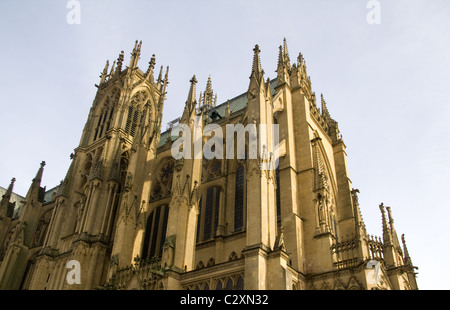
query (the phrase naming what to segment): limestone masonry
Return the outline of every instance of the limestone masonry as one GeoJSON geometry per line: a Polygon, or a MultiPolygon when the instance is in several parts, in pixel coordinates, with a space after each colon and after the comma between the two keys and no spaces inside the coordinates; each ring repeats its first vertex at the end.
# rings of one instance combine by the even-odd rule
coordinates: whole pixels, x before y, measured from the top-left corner
{"type": "MultiPolygon", "coordinates": [[[[399,240],[390,207],[380,204],[383,237],[370,236],[366,231],[358,203],[358,190],[353,188],[349,177],[346,148],[337,123],[331,116],[324,97],[316,98],[302,53],[291,63],[285,39],[279,50],[276,78],[267,78],[261,66],[259,46],[255,45],[248,91],[219,105],[209,77],[205,90],[197,97],[195,75],[186,86],[188,96],[180,118],[171,123],[167,131],[160,130],[170,67],[155,71],[156,60],[154,54],[145,73],[138,68],[142,42],[136,41],[128,67],[123,68],[124,51],[112,65],[106,64],[78,146],[71,156],[71,164],[62,183],[48,192],[41,185],[45,161],[40,167],[19,209],[13,198],[14,179],[5,191],[0,203],[0,289],[60,290],[99,289],[127,290],[132,289],[159,290],[188,289],[212,290],[231,289],[266,290],[343,289],[347,290],[394,289],[417,289],[415,269],[407,250],[404,235],[399,240]],[[269,148],[255,157],[249,156],[249,140],[245,140],[244,153],[231,159],[173,158],[171,148],[179,136],[172,133],[183,124],[193,131],[216,123],[225,133],[227,124],[279,125],[278,159],[271,156],[274,150],[269,148]],[[260,169],[263,163],[274,169],[260,169]]],[[[182,134],[186,143],[194,143],[192,136],[182,134]]],[[[272,142],[267,134],[258,143],[272,142]]],[[[202,136],[203,144],[210,143],[207,136],[202,136]]],[[[223,137],[223,146],[232,141],[223,137]]]]}

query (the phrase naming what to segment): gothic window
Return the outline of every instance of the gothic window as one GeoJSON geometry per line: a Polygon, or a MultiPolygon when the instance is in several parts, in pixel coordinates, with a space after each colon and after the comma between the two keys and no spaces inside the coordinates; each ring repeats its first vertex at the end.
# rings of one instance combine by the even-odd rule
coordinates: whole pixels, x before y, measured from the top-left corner
{"type": "Polygon", "coordinates": [[[214,179],[221,176],[222,168],[222,163],[221,161],[216,159],[210,160],[204,159],[203,162],[202,183],[214,179]]]}
{"type": "Polygon", "coordinates": [[[206,190],[205,196],[201,198],[199,206],[198,222],[197,233],[197,242],[206,240],[214,238],[215,234],[218,224],[219,211],[220,201],[220,197],[221,187],[211,187],[206,190]]]}
{"type": "Polygon", "coordinates": [[[51,209],[44,213],[41,217],[37,226],[35,234],[33,238],[32,246],[39,246],[43,245],[44,241],[47,231],[49,223],[51,219],[51,216],[53,209],[51,209]]]}
{"type": "Polygon", "coordinates": [[[155,210],[151,212],[148,218],[147,223],[142,254],[142,259],[157,257],[161,255],[163,246],[165,240],[167,225],[169,207],[166,205],[161,205],[163,206],[158,206],[155,210]]]}
{"type": "Polygon", "coordinates": [[[276,185],[276,199],[277,215],[277,219],[278,221],[281,220],[281,206],[280,187],[280,173],[278,165],[275,171],[276,185]]]}
{"type": "Polygon", "coordinates": [[[110,129],[115,105],[118,101],[120,96],[120,92],[117,88],[111,95],[108,95],[98,119],[94,135],[93,142],[100,138],[110,129]]]}
{"type": "Polygon", "coordinates": [[[244,210],[245,186],[244,169],[243,165],[239,164],[236,170],[235,191],[235,199],[234,222],[234,231],[241,231],[244,227],[244,210]]]}
{"type": "Polygon", "coordinates": [[[123,188],[123,186],[125,186],[127,175],[128,166],[129,162],[129,156],[128,152],[124,152],[121,156],[120,163],[120,182],[123,188]]]}
{"type": "Polygon", "coordinates": [[[221,280],[218,280],[216,286],[216,290],[222,290],[223,289],[223,285],[221,280]]]}
{"type": "Polygon", "coordinates": [[[199,240],[200,234],[200,226],[202,215],[201,210],[202,212],[202,198],[200,198],[199,205],[198,215],[197,222],[197,229],[196,238],[196,242],[201,241],[199,240]]]}
{"type": "Polygon", "coordinates": [[[139,116],[140,112],[139,114],[138,108],[132,105],[129,106],[129,107],[127,119],[126,123],[125,130],[130,136],[134,137],[136,130],[137,125],[138,127],[139,116]]]}
{"type": "Polygon", "coordinates": [[[228,278],[228,282],[227,280],[225,289],[228,290],[233,290],[233,282],[231,278],[228,278]]]}
{"type": "Polygon", "coordinates": [[[236,286],[236,290],[243,290],[244,288],[244,281],[241,275],[240,277],[239,275],[236,286]]]}
{"type": "Polygon", "coordinates": [[[160,168],[156,171],[155,175],[154,184],[151,191],[150,200],[153,201],[160,199],[165,198],[171,195],[172,190],[172,186],[174,166],[175,163],[174,160],[167,160],[160,165],[160,168]]]}
{"type": "Polygon", "coordinates": [[[107,123],[106,130],[107,131],[109,130],[111,125],[113,113],[114,113],[114,109],[113,107],[110,111],[109,116],[107,123]]]}
{"type": "Polygon", "coordinates": [[[143,107],[149,103],[148,95],[145,91],[141,91],[136,93],[131,100],[126,121],[125,128],[126,133],[133,137],[135,136],[137,128],[140,124],[142,112],[143,107]]]}
{"type": "Polygon", "coordinates": [[[7,250],[9,244],[11,240],[12,240],[15,233],[15,231],[16,227],[15,227],[11,229],[6,236],[6,237],[4,240],[3,247],[0,248],[0,261],[2,261],[3,260],[7,250]]]}

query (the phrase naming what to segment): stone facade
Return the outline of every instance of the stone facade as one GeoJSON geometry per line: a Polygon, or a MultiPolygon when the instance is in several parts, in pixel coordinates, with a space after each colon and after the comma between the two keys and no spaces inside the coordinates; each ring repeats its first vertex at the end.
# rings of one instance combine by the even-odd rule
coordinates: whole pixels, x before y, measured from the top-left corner
{"type": "MultiPolygon", "coordinates": [[[[399,242],[390,208],[380,204],[383,237],[372,237],[366,231],[358,203],[358,190],[353,188],[349,178],[346,150],[337,122],[331,117],[324,97],[316,99],[302,54],[291,64],[285,39],[279,50],[277,77],[267,78],[261,66],[259,46],[255,46],[248,91],[219,105],[209,77],[205,90],[197,97],[195,75],[191,80],[184,111],[176,122],[202,134],[207,125],[215,124],[225,132],[228,124],[279,125],[279,158],[275,164],[269,152],[249,157],[249,141],[245,142],[245,156],[230,159],[174,158],[171,147],[180,139],[173,126],[162,133],[161,123],[170,67],[160,69],[158,77],[154,71],[156,62],[154,54],[145,73],[138,68],[142,42],[136,42],[128,67],[123,68],[124,55],[123,51],[110,69],[107,61],[79,145],[71,156],[72,161],[65,177],[47,202],[40,183],[44,168],[43,162],[27,194],[19,217],[13,218],[9,210],[13,181],[2,197],[0,209],[0,289],[64,290],[79,289],[146,289],[150,290],[201,289],[297,290],[303,289],[417,289],[415,270],[405,244],[404,235],[399,242]],[[70,262],[79,262],[79,281],[69,282],[70,262]],[[260,169],[263,164],[268,164],[270,169],[260,169]]],[[[194,144],[194,137],[182,135],[186,144],[194,144]]],[[[203,146],[209,142],[208,137],[202,137],[203,146]]]]}

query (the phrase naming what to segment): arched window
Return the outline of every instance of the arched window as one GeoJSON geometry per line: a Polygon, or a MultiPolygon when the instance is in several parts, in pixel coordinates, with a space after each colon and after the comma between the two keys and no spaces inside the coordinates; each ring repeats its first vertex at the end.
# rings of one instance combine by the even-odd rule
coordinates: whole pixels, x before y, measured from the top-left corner
{"type": "Polygon", "coordinates": [[[233,290],[233,282],[231,278],[228,278],[228,282],[227,280],[225,289],[228,290],[233,290]]]}
{"type": "Polygon", "coordinates": [[[148,218],[147,223],[142,254],[142,259],[151,258],[161,255],[166,235],[167,223],[168,217],[168,213],[169,209],[167,205],[161,205],[163,206],[158,206],[155,210],[151,212],[148,218]]]}
{"type": "Polygon", "coordinates": [[[95,131],[93,142],[100,138],[110,129],[112,118],[114,111],[114,107],[110,108],[105,107],[99,117],[95,131]]]}
{"type": "Polygon", "coordinates": [[[126,123],[125,130],[130,136],[134,137],[139,118],[139,112],[136,106],[130,105],[128,110],[128,114],[126,123]]]}
{"type": "Polygon", "coordinates": [[[239,276],[237,281],[236,290],[244,290],[244,281],[242,277],[243,276],[239,276]]]}
{"type": "Polygon", "coordinates": [[[235,199],[234,222],[234,231],[241,231],[244,227],[244,203],[245,193],[244,189],[245,189],[244,166],[241,164],[239,164],[236,170],[235,191],[235,199]]]}
{"type": "Polygon", "coordinates": [[[141,120],[141,116],[143,107],[152,105],[147,105],[150,103],[149,96],[145,91],[140,91],[135,94],[131,100],[130,105],[128,109],[128,113],[125,126],[125,130],[131,137],[135,137],[136,130],[141,120]]]}
{"type": "MultiPolygon", "coordinates": [[[[280,195],[281,191],[280,180],[280,176],[279,163],[280,159],[278,158],[277,158],[275,174],[276,188],[276,199],[277,215],[277,219],[278,221],[281,220],[281,199],[280,195]]],[[[273,120],[273,124],[275,125],[278,125],[278,121],[274,116],[273,120]]]]}
{"type": "Polygon", "coordinates": [[[49,223],[50,223],[51,218],[53,210],[54,209],[50,209],[43,214],[40,219],[35,232],[32,243],[32,246],[39,246],[43,245],[47,232],[49,223]]]}
{"type": "Polygon", "coordinates": [[[216,290],[222,290],[223,289],[223,285],[221,280],[218,280],[216,286],[216,290]]]}
{"type": "Polygon", "coordinates": [[[200,201],[199,208],[197,234],[197,241],[202,241],[214,238],[217,229],[219,216],[220,198],[221,187],[211,187],[206,190],[206,197],[202,197],[200,201]]]}
{"type": "Polygon", "coordinates": [[[276,199],[277,215],[277,219],[278,221],[281,220],[281,208],[280,185],[280,172],[279,167],[278,165],[275,171],[276,185],[276,199]]]}

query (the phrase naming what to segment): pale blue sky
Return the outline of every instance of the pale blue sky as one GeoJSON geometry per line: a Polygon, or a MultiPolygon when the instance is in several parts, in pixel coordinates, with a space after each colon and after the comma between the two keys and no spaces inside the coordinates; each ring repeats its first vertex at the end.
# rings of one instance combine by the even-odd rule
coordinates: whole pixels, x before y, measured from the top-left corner
{"type": "Polygon", "coordinates": [[[246,91],[249,80],[254,44],[260,44],[261,61],[267,77],[275,78],[278,48],[286,36],[292,63],[301,51],[305,57],[314,92],[325,95],[331,115],[338,121],[347,147],[350,176],[354,187],[360,189],[360,204],[369,234],[381,235],[380,203],[391,206],[398,234],[405,233],[409,251],[414,262],[419,268],[418,284],[421,289],[449,289],[447,259],[450,255],[448,247],[450,207],[446,194],[450,187],[449,150],[450,120],[450,2],[446,0],[381,0],[381,25],[369,25],[366,20],[368,0],[216,1],[145,1],[81,0],[81,25],[70,25],[66,22],[67,0],[0,0],[0,130],[2,134],[0,158],[0,186],[7,187],[12,177],[17,177],[15,192],[25,195],[41,161],[47,161],[43,182],[49,188],[57,185],[64,176],[70,163],[69,155],[77,145],[96,91],[95,85],[107,59],[113,62],[124,49],[126,66],[135,40],[143,40],[140,68],[146,71],[152,53],[156,53],[157,67],[170,65],[168,93],[164,113],[164,123],[180,116],[187,96],[190,78],[196,73],[199,91],[204,90],[209,74],[220,103],[246,91]]]}

